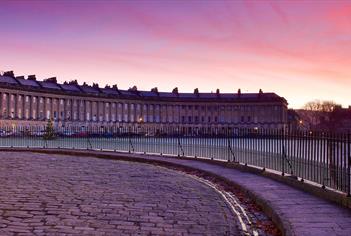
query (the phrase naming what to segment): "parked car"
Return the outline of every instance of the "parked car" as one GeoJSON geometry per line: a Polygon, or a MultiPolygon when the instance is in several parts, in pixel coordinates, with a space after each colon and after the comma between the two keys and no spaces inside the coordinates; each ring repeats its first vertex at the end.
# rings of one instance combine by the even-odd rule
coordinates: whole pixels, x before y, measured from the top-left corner
{"type": "Polygon", "coordinates": [[[63,133],[62,133],[64,137],[73,137],[75,133],[75,132],[67,130],[68,131],[63,131],[63,133]]]}
{"type": "Polygon", "coordinates": [[[0,130],[0,137],[7,137],[12,135],[12,131],[0,130]]]}
{"type": "Polygon", "coordinates": [[[80,138],[88,137],[88,133],[84,131],[82,131],[74,133],[70,136],[80,138]]]}
{"type": "Polygon", "coordinates": [[[46,132],[42,130],[40,131],[31,131],[30,134],[31,136],[38,137],[43,137],[45,133],[46,132]]]}

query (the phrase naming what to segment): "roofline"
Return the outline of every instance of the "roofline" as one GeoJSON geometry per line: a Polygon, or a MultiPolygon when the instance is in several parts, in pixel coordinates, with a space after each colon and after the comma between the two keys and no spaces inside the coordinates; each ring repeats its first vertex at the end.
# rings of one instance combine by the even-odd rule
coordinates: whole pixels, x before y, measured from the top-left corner
{"type": "Polygon", "coordinates": [[[109,89],[113,89],[116,90],[116,94],[111,94],[103,93],[102,91],[108,88],[100,88],[89,86],[91,88],[98,90],[97,93],[89,93],[85,92],[82,88],[83,85],[73,84],[81,91],[72,91],[64,90],[61,83],[56,83],[60,89],[54,89],[46,88],[42,87],[40,82],[45,82],[43,81],[35,81],[38,85],[38,87],[21,85],[17,78],[12,77],[17,84],[8,83],[4,83],[0,81],[0,87],[10,89],[20,89],[25,91],[34,92],[41,92],[66,95],[77,96],[90,97],[116,99],[116,98],[123,99],[132,100],[136,100],[140,99],[154,101],[165,101],[188,102],[239,102],[237,103],[246,102],[250,102],[254,103],[261,102],[277,102],[285,104],[283,105],[288,105],[287,100],[283,97],[278,96],[277,94],[272,92],[268,93],[258,92],[260,93],[189,93],[173,93],[175,95],[174,97],[162,96],[163,93],[172,94],[171,92],[156,92],[133,90],[122,90],[115,88],[110,87],[109,89]],[[141,96],[142,93],[154,93],[155,96],[141,96]],[[213,98],[205,97],[200,96],[205,94],[212,94],[215,96],[213,98]],[[245,94],[257,95],[253,98],[244,98],[245,94]],[[181,97],[185,95],[195,94],[195,97],[181,97]],[[222,96],[232,95],[234,96],[230,98],[222,96]],[[121,93],[128,93],[132,94],[131,96],[123,94],[121,93]],[[265,95],[273,95],[273,97],[265,97],[265,95]]]}

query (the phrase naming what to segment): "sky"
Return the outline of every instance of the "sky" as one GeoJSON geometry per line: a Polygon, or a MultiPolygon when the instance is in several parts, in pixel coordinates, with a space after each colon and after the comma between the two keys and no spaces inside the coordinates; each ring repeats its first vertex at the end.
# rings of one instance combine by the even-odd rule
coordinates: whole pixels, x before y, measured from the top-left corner
{"type": "Polygon", "coordinates": [[[221,92],[236,93],[239,88],[244,92],[258,92],[260,88],[265,92],[274,92],[286,98],[291,108],[300,108],[307,102],[315,99],[332,100],[345,106],[351,105],[351,1],[300,1],[222,1],[218,0],[140,1],[66,1],[62,0],[50,1],[13,1],[1,0],[0,5],[0,71],[13,70],[17,76],[34,74],[40,79],[56,76],[59,82],[77,79],[79,83],[97,83],[101,86],[117,84],[120,89],[127,89],[135,85],[141,90],[149,90],[154,87],[158,87],[159,91],[170,91],[177,86],[180,92],[192,92],[196,87],[201,92],[211,92],[219,88],[221,92]]]}

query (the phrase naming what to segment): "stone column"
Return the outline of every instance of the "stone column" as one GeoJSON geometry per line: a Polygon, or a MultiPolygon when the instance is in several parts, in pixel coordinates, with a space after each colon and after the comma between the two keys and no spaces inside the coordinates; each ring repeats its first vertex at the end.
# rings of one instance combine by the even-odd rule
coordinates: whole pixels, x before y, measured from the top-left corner
{"type": "Polygon", "coordinates": [[[17,119],[18,117],[18,110],[17,112],[18,106],[18,94],[14,94],[14,119],[17,119]]]}
{"type": "Polygon", "coordinates": [[[3,94],[5,93],[0,92],[0,119],[4,118],[3,117],[3,94]]]}

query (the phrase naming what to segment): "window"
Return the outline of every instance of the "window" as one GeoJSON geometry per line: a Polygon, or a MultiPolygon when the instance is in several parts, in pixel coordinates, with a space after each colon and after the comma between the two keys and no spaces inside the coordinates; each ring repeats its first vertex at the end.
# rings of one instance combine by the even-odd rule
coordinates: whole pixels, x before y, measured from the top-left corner
{"type": "Polygon", "coordinates": [[[148,120],[149,122],[153,122],[153,115],[151,114],[149,114],[149,119],[148,120]]]}
{"type": "Polygon", "coordinates": [[[188,116],[188,122],[191,123],[192,123],[192,117],[190,116],[188,116]]]}

